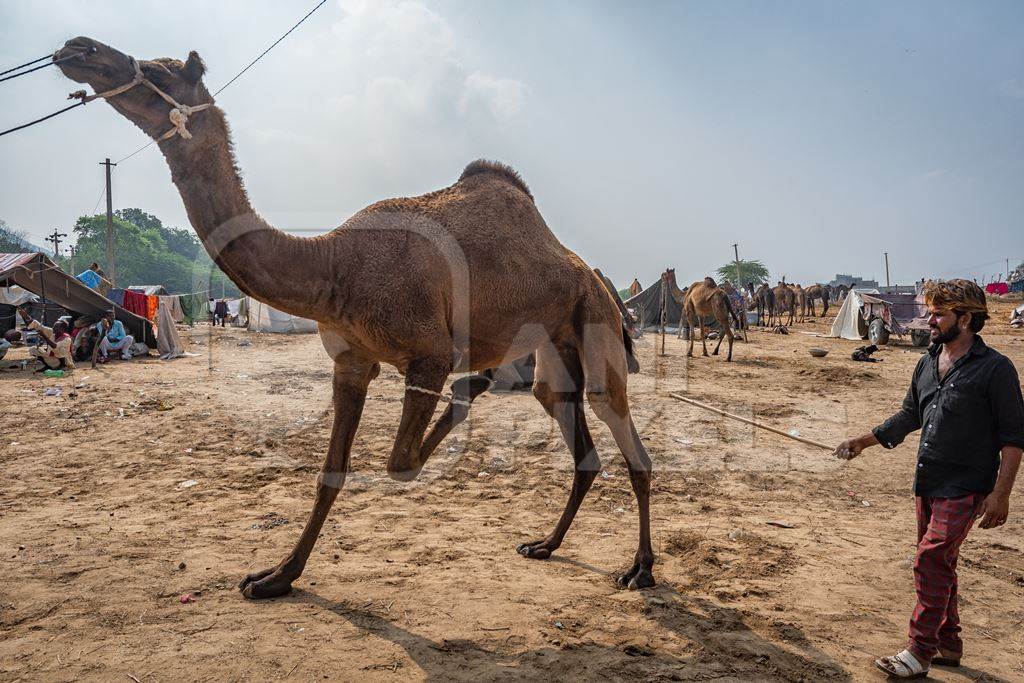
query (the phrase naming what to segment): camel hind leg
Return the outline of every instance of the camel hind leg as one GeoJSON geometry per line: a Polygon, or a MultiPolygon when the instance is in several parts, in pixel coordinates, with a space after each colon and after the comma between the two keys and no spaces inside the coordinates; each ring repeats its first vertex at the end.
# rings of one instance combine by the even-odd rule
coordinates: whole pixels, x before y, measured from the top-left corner
{"type": "Polygon", "coordinates": [[[543,539],[520,544],[516,549],[519,554],[532,559],[547,559],[562,543],[583,500],[600,470],[601,464],[586,422],[583,404],[583,373],[578,351],[574,348],[556,349],[552,346],[538,350],[533,393],[547,413],[557,422],[574,461],[574,472],[571,490],[565,508],[553,531],[543,539]]]}
{"type": "Polygon", "coordinates": [[[650,484],[652,463],[632,420],[628,404],[625,366],[612,347],[610,334],[591,334],[585,338],[582,358],[587,401],[597,417],[608,426],[625,460],[633,490],[637,501],[639,521],[639,540],[632,566],[616,580],[620,587],[632,589],[646,588],[656,584],[652,572],[654,556],[651,541],[650,518],[650,484]]]}
{"type": "Polygon", "coordinates": [[[596,353],[589,351],[585,354],[584,371],[586,382],[587,400],[598,419],[607,425],[626,463],[637,504],[637,513],[639,517],[639,542],[630,568],[616,580],[618,586],[632,590],[654,586],[654,554],[650,539],[650,484],[651,462],[630,415],[629,403],[626,392],[626,372],[619,369],[596,353]]]}

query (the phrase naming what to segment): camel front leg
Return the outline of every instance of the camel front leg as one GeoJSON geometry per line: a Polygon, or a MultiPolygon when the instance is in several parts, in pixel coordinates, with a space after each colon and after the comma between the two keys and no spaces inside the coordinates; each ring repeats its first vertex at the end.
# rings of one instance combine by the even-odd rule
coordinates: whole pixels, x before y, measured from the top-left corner
{"type": "Polygon", "coordinates": [[[452,367],[452,361],[449,357],[416,359],[409,364],[406,373],[406,384],[402,416],[393,449],[387,464],[388,475],[394,480],[406,482],[413,480],[419,473],[429,455],[422,446],[425,433],[440,397],[440,392],[452,367]]]}
{"type": "Polygon", "coordinates": [[[315,503],[311,514],[295,547],[279,564],[268,569],[250,574],[243,579],[239,586],[245,598],[256,599],[277,597],[290,592],[292,582],[300,576],[330,509],[342,487],[349,467],[351,446],[363,411],[368,384],[379,372],[379,364],[347,358],[335,362],[333,386],[334,420],[326,459],[318,479],[315,503]]]}
{"type": "Polygon", "coordinates": [[[707,332],[704,321],[703,317],[702,315],[699,323],[700,331],[702,342],[703,356],[707,357],[709,355],[708,352],[706,342],[707,336],[707,332]]]}

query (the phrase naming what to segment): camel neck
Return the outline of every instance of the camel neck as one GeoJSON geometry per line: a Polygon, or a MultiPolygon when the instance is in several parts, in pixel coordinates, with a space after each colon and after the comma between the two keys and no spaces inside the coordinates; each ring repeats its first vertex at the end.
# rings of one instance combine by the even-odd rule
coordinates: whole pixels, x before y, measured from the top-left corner
{"type": "Polygon", "coordinates": [[[220,110],[211,108],[190,119],[194,139],[186,140],[176,136],[159,143],[172,173],[172,179],[182,197],[190,222],[213,260],[246,294],[283,311],[306,317],[314,317],[317,294],[328,282],[318,264],[324,263],[323,238],[304,239],[291,236],[274,228],[256,213],[249,201],[236,166],[227,125],[220,110]]]}

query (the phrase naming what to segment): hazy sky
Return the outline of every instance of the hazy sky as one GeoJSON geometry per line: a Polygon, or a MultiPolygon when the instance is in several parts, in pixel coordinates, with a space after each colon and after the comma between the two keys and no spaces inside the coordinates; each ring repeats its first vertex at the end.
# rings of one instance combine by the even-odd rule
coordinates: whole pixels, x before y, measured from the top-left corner
{"type": "MultiPolygon", "coordinates": [[[[453,183],[467,162],[480,156],[505,161],[523,173],[549,225],[562,242],[624,286],[636,275],[645,286],[666,266],[675,266],[682,281],[699,278],[732,257],[732,242],[740,242],[740,257],[762,259],[775,277],[804,282],[827,280],[841,271],[884,280],[883,251],[889,251],[893,280],[906,283],[922,276],[991,276],[1024,259],[1024,2],[585,2],[332,0],[218,99],[233,127],[238,157],[253,204],[271,222],[289,231],[327,231],[375,199],[424,193],[453,183]]],[[[314,5],[315,1],[59,1],[0,3],[0,70],[48,53],[76,34],[93,37],[140,58],[183,57],[193,48],[206,59],[210,90],[219,87],[314,5]]],[[[43,235],[101,207],[102,158],[120,159],[147,141],[141,132],[100,101],[0,140],[0,217],[41,243],[43,235]]],[[[155,145],[114,169],[114,207],[141,207],[172,225],[187,225],[186,214],[155,145]]],[[[65,94],[79,88],[52,68],[0,85],[0,130],[65,106],[65,94]]]]}

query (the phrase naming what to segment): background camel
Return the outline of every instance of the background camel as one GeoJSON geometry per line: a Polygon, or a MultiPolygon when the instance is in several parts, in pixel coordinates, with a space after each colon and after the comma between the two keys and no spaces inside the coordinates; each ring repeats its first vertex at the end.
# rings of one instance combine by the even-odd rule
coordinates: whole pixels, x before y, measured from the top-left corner
{"type": "Polygon", "coordinates": [[[795,308],[800,311],[800,315],[799,322],[803,322],[806,318],[807,312],[807,300],[806,293],[800,284],[794,284],[790,286],[793,291],[795,299],[794,302],[795,308]]]}
{"type": "Polygon", "coordinates": [[[791,287],[782,280],[773,290],[775,301],[775,308],[778,324],[782,324],[782,317],[783,313],[788,313],[788,317],[787,326],[792,326],[794,320],[795,310],[795,294],[791,287]]]}
{"type": "MultiPolygon", "coordinates": [[[[680,317],[679,325],[677,331],[677,338],[683,338],[685,311],[685,301],[687,289],[679,289],[675,274],[675,270],[670,268],[662,274],[661,279],[663,287],[666,287],[669,294],[677,304],[679,304],[684,309],[680,317]]],[[[692,335],[692,327],[688,332],[692,335]]]]}
{"type": "Polygon", "coordinates": [[[740,323],[729,301],[729,296],[708,276],[702,281],[696,282],[688,288],[684,306],[684,312],[690,328],[689,342],[687,356],[692,358],[693,352],[694,332],[699,325],[702,341],[703,355],[708,356],[706,341],[707,335],[704,320],[706,316],[713,316],[722,330],[712,355],[718,355],[723,335],[728,339],[727,362],[732,360],[732,352],[734,340],[731,323],[734,321],[739,328],[740,323]]]}
{"type": "Polygon", "coordinates": [[[772,325],[776,312],[776,303],[774,290],[767,285],[767,283],[762,283],[755,293],[754,300],[758,314],[758,324],[763,327],[772,325]]]}
{"type": "MultiPolygon", "coordinates": [[[[334,421],[326,459],[318,480],[312,513],[294,549],[279,564],[247,576],[239,586],[248,598],[265,598],[286,594],[302,572],[327,515],[346,478],[352,444],[370,382],[378,375],[380,362],[393,364],[406,378],[402,415],[386,471],[396,480],[413,480],[430,454],[423,438],[450,371],[491,369],[536,351],[535,396],[559,425],[575,461],[572,490],[561,518],[549,536],[517,547],[524,557],[545,559],[558,548],[601,465],[583,413],[584,395],[598,418],[606,423],[626,462],[639,511],[639,542],[632,566],[618,581],[632,589],[654,585],[649,516],[650,460],[632,421],[626,394],[627,361],[621,316],[601,281],[581,259],[561,245],[544,222],[524,181],[513,169],[479,160],[468,165],[454,185],[420,197],[383,200],[357,213],[333,232],[306,240],[275,230],[253,211],[240,179],[225,118],[201,80],[206,68],[195,51],[183,62],[169,58],[141,62],[90,38],[74,38],[53,56],[65,76],[105,94],[110,105],[159,143],[193,226],[213,259],[245,293],[285,312],[317,320],[323,345],[333,362],[334,421]]],[[[486,384],[486,377],[458,380],[453,390],[465,410],[471,398],[458,392],[486,384]]]]}
{"type": "Polygon", "coordinates": [[[815,300],[821,300],[823,304],[823,309],[820,317],[824,317],[827,313],[829,308],[829,302],[830,294],[827,287],[820,284],[816,284],[809,287],[805,290],[807,308],[812,317],[816,315],[816,311],[815,300]]]}

